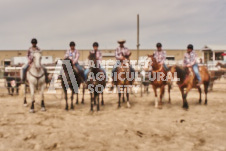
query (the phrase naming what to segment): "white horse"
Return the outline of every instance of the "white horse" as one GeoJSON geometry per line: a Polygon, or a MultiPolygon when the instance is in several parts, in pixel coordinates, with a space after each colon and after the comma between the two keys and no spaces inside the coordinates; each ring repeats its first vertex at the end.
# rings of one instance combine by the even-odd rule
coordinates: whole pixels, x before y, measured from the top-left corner
{"type": "MultiPolygon", "coordinates": [[[[27,79],[30,89],[32,103],[31,107],[30,112],[33,113],[35,112],[34,107],[35,100],[34,96],[35,90],[36,89],[40,88],[40,95],[42,100],[41,103],[41,110],[44,111],[45,111],[44,98],[45,79],[45,76],[44,69],[41,64],[41,59],[42,57],[40,52],[34,52],[33,55],[33,61],[30,66],[26,74],[27,74],[27,79]]],[[[27,106],[26,95],[26,90],[24,92],[24,105],[27,106]]],[[[26,89],[26,85],[25,88],[26,89]]]]}

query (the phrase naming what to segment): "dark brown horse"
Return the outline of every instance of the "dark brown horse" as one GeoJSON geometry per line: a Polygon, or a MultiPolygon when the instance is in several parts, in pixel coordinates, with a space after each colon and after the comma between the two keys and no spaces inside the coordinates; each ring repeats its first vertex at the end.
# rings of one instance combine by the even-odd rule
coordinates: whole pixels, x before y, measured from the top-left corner
{"type": "Polygon", "coordinates": [[[117,67],[116,72],[117,70],[117,75],[113,76],[114,83],[117,88],[118,92],[118,106],[120,109],[121,105],[121,96],[123,93],[123,102],[125,102],[125,98],[124,94],[126,93],[127,101],[127,107],[130,108],[129,95],[129,90],[133,84],[134,82],[135,73],[132,77],[132,75],[130,69],[130,67],[129,58],[131,54],[127,56],[123,56],[123,59],[119,62],[121,62],[120,66],[117,67]]]}
{"type": "Polygon", "coordinates": [[[94,63],[92,64],[94,65],[90,66],[90,72],[88,73],[89,77],[88,75],[87,85],[89,90],[90,90],[90,94],[91,98],[90,97],[91,103],[91,111],[93,111],[93,108],[97,101],[97,111],[101,110],[100,109],[99,102],[99,97],[101,94],[101,105],[104,105],[104,101],[103,97],[104,91],[103,93],[105,86],[106,88],[106,78],[103,71],[101,70],[99,62],[96,58],[96,53],[90,53],[88,59],[94,63]]]}
{"type": "MultiPolygon", "coordinates": [[[[171,67],[171,72],[174,78],[176,72],[177,76],[177,78],[179,78],[177,82],[178,85],[182,95],[183,103],[183,108],[188,109],[189,105],[188,107],[187,99],[186,99],[189,92],[192,88],[197,88],[199,92],[199,103],[201,104],[202,101],[201,96],[202,91],[201,90],[200,86],[197,86],[198,81],[192,69],[191,68],[183,67],[181,67],[176,65],[171,67]],[[183,90],[186,89],[186,91],[183,90]]],[[[206,67],[202,66],[200,67],[199,68],[199,72],[201,77],[202,83],[203,85],[204,83],[205,100],[205,104],[207,104],[207,98],[208,88],[210,81],[210,76],[206,67]]]]}
{"type": "MultiPolygon", "coordinates": [[[[71,91],[71,108],[73,111],[74,107],[73,102],[75,92],[76,94],[77,92],[76,104],[78,104],[78,91],[80,86],[83,82],[82,78],[80,76],[76,71],[71,60],[72,59],[67,58],[63,60],[63,62],[62,66],[63,70],[61,82],[65,96],[66,104],[65,110],[68,110],[68,102],[67,91],[69,87],[71,91]]],[[[84,88],[83,86],[83,91],[82,104],[84,104],[84,88]]]]}
{"type": "Polygon", "coordinates": [[[163,65],[159,64],[153,55],[148,55],[149,58],[150,56],[152,69],[151,76],[151,78],[153,78],[153,80],[151,80],[151,82],[155,95],[155,107],[161,109],[162,107],[162,99],[164,95],[165,89],[165,85],[168,85],[169,102],[169,103],[171,102],[170,93],[171,85],[169,80],[168,82],[167,76],[167,72],[164,68],[163,65]],[[158,103],[158,99],[157,90],[159,87],[160,89],[160,98],[158,103]],[[160,77],[161,75],[161,79],[160,77]]]}

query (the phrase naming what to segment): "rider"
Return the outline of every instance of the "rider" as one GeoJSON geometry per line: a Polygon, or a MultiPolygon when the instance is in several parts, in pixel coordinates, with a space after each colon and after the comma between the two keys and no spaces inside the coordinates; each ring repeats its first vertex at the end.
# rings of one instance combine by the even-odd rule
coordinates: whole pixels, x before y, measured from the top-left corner
{"type": "Polygon", "coordinates": [[[161,43],[157,43],[156,45],[157,49],[158,50],[154,52],[154,57],[155,57],[157,62],[162,65],[163,65],[164,68],[167,72],[168,68],[164,62],[165,62],[166,58],[166,52],[162,50],[162,44],[161,43]]]}
{"type": "MultiPolygon", "coordinates": [[[[98,48],[99,46],[98,42],[94,42],[93,45],[93,50],[90,51],[90,53],[94,53],[92,54],[96,53],[96,59],[97,59],[99,63],[98,64],[100,65],[102,58],[102,54],[98,48]]],[[[88,69],[90,68],[86,69],[84,73],[85,77],[85,82],[88,78],[88,74],[90,70],[88,69]]],[[[104,73],[106,79],[106,73],[105,69],[100,66],[101,69],[104,73]]]]}
{"type": "Polygon", "coordinates": [[[190,43],[187,47],[187,53],[185,53],[184,58],[184,66],[187,67],[192,67],[193,70],[199,82],[197,85],[198,86],[200,86],[201,82],[201,78],[199,73],[199,69],[198,65],[196,61],[196,54],[193,49],[193,45],[191,44],[190,43]]]}
{"type": "MultiPolygon", "coordinates": [[[[116,63],[113,67],[112,72],[112,77],[113,77],[115,72],[118,72],[116,71],[118,64],[119,66],[120,62],[123,58],[123,56],[130,56],[131,54],[131,53],[128,48],[124,46],[124,42],[125,44],[126,40],[118,40],[119,47],[117,49],[116,47],[115,53],[116,63]]],[[[134,75],[135,71],[134,68],[130,65],[130,69],[131,73],[133,73],[134,75]]],[[[113,85],[114,81],[114,79],[112,83],[113,85]]]]}
{"type": "Polygon", "coordinates": [[[76,42],[71,41],[69,45],[70,47],[71,48],[66,51],[64,59],[68,58],[71,59],[73,64],[76,68],[81,76],[82,80],[83,80],[85,79],[84,74],[83,68],[80,66],[78,62],[79,58],[79,54],[78,50],[75,49],[76,44],[74,43],[76,42]]]}
{"type": "MultiPolygon", "coordinates": [[[[22,81],[25,82],[26,80],[26,73],[29,67],[33,61],[33,52],[41,52],[40,48],[37,46],[38,41],[36,40],[38,39],[33,38],[31,41],[32,46],[29,48],[27,53],[28,63],[24,65],[26,66],[23,67],[23,76],[22,81]]],[[[47,84],[48,81],[48,77],[46,68],[43,67],[45,75],[45,80],[47,84]]]]}

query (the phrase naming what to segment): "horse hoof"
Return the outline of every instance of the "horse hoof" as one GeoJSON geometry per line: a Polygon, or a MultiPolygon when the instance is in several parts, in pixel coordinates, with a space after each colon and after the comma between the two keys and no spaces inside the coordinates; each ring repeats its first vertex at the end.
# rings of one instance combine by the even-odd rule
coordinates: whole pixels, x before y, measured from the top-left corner
{"type": "Polygon", "coordinates": [[[41,111],[45,112],[47,110],[43,107],[42,106],[41,111]]]}
{"type": "Polygon", "coordinates": [[[158,109],[162,109],[162,106],[158,106],[158,109]]]}
{"type": "Polygon", "coordinates": [[[68,107],[66,107],[65,110],[68,111],[68,107]]]}
{"type": "Polygon", "coordinates": [[[183,109],[188,110],[189,107],[187,106],[183,106],[183,109]]]}
{"type": "Polygon", "coordinates": [[[32,109],[31,108],[30,113],[35,113],[35,111],[36,110],[32,109]]]}
{"type": "Polygon", "coordinates": [[[76,104],[78,105],[79,104],[77,100],[76,104]]]}
{"type": "Polygon", "coordinates": [[[24,107],[27,107],[29,105],[25,104],[24,103],[24,107]]]}

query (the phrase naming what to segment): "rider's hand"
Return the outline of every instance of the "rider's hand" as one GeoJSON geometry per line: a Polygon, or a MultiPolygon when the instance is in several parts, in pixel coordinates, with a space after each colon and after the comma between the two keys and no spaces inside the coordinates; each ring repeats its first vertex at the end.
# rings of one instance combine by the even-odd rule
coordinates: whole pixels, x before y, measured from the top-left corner
{"type": "Polygon", "coordinates": [[[187,67],[191,67],[190,63],[189,65],[188,63],[187,67]]]}
{"type": "Polygon", "coordinates": [[[120,56],[119,60],[124,60],[124,57],[122,56],[120,56]]]}

